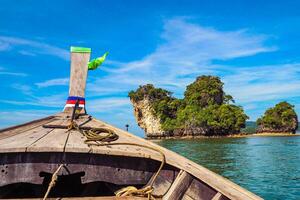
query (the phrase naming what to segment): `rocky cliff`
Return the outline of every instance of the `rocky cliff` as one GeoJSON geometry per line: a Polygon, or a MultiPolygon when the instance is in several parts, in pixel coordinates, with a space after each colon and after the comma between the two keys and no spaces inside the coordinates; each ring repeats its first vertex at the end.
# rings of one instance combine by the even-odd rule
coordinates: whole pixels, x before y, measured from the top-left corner
{"type": "Polygon", "coordinates": [[[161,119],[157,116],[154,115],[153,110],[152,104],[148,97],[144,99],[138,101],[134,101],[132,98],[131,100],[134,110],[134,114],[137,122],[140,127],[144,130],[148,137],[152,138],[153,137],[164,137],[166,133],[162,128],[161,125],[161,119]]]}

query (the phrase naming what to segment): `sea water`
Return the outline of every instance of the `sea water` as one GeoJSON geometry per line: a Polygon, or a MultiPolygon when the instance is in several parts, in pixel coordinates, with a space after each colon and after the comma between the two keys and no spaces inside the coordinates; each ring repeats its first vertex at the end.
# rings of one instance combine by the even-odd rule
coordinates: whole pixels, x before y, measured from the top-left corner
{"type": "Polygon", "coordinates": [[[183,140],[164,140],[157,142],[159,144],[186,157],[203,166],[231,180],[237,184],[268,200],[296,200],[300,200],[300,137],[297,136],[293,137],[257,137],[235,138],[210,138],[183,140]]]}

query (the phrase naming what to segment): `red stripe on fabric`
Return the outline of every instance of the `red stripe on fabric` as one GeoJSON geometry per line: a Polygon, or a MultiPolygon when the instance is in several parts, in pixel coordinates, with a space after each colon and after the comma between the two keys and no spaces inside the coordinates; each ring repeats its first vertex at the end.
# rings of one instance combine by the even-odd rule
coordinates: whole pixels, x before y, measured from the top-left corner
{"type": "MultiPolygon", "coordinates": [[[[66,104],[76,104],[76,100],[67,100],[66,104]]],[[[79,104],[85,104],[85,101],[81,100],[80,102],[79,100],[79,104]]]]}

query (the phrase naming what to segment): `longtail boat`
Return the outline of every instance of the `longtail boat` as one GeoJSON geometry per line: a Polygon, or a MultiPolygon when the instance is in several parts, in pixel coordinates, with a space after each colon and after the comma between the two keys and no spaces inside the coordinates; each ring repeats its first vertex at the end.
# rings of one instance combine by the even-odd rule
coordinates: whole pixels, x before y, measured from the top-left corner
{"type": "Polygon", "coordinates": [[[71,69],[69,95],[65,108],[62,112],[34,121],[0,130],[0,199],[45,199],[49,198],[72,199],[108,199],[122,200],[127,199],[157,199],[172,200],[183,199],[190,200],[194,199],[209,200],[257,200],[261,198],[225,178],[179,155],[156,144],[141,138],[94,118],[86,113],[85,102],[85,91],[88,67],[91,52],[89,48],[71,48],[71,69]]]}

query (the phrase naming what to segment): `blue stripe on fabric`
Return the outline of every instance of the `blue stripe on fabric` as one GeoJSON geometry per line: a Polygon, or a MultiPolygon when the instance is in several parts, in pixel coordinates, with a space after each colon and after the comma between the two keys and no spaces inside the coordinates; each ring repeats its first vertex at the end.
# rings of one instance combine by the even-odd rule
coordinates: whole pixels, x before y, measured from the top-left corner
{"type": "Polygon", "coordinates": [[[76,96],[69,96],[67,100],[85,100],[85,98],[76,96]]]}

